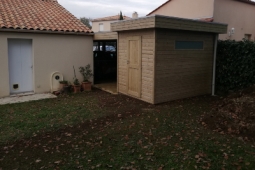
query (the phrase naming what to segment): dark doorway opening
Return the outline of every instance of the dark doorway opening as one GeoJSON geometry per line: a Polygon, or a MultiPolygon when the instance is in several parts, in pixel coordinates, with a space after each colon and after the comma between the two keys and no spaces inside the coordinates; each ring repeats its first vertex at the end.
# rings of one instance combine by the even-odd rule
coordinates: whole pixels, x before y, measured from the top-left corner
{"type": "Polygon", "coordinates": [[[108,88],[110,88],[105,90],[117,92],[117,42],[116,40],[113,40],[109,41],[94,41],[93,47],[94,59],[94,83],[96,87],[99,86],[103,89],[108,88]]]}

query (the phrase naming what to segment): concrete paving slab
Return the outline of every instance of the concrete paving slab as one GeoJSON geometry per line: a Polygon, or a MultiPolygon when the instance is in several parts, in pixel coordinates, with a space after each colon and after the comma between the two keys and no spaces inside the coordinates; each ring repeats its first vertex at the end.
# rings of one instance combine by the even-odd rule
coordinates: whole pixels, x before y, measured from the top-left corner
{"type": "Polygon", "coordinates": [[[110,82],[112,83],[107,83],[95,84],[94,87],[110,93],[116,95],[118,94],[117,89],[117,82],[110,82]]]}
{"type": "Polygon", "coordinates": [[[46,93],[44,94],[36,94],[28,95],[20,96],[20,95],[8,97],[2,98],[0,98],[0,105],[10,104],[19,103],[31,101],[41,100],[44,99],[56,98],[58,97],[50,93],[46,93]]]}

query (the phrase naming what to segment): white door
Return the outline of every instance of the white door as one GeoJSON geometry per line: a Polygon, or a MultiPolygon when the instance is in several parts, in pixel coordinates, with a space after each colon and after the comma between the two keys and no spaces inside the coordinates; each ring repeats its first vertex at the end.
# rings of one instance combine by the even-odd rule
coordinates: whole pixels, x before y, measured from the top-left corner
{"type": "Polygon", "coordinates": [[[32,48],[32,40],[22,39],[8,39],[8,46],[9,66],[9,74],[10,92],[11,94],[24,93],[29,92],[33,92],[33,69],[32,48]]]}

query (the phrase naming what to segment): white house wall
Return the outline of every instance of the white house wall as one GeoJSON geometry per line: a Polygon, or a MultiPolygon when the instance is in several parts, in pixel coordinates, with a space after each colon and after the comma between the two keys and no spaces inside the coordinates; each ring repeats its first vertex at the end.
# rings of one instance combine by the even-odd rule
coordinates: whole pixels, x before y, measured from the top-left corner
{"type": "Polygon", "coordinates": [[[92,31],[95,32],[99,32],[99,24],[103,23],[102,24],[104,25],[104,29],[103,32],[107,32],[111,31],[111,23],[113,22],[117,22],[115,21],[95,21],[97,22],[92,22],[92,31]]]}
{"type": "Polygon", "coordinates": [[[82,78],[79,72],[78,68],[85,65],[89,64],[93,67],[93,36],[73,35],[42,34],[20,33],[12,33],[0,32],[0,97],[10,96],[9,81],[8,54],[8,38],[19,39],[32,39],[33,59],[34,64],[33,68],[34,78],[34,89],[35,93],[39,93],[50,92],[51,90],[50,82],[52,73],[57,71],[63,74],[65,80],[72,82],[74,75],[73,70],[73,66],[75,66],[78,79],[82,82],[82,78]]]}
{"type": "Polygon", "coordinates": [[[149,15],[159,14],[158,15],[172,16],[176,17],[192,19],[203,18],[208,18],[213,17],[214,0],[171,0],[171,1],[158,9],[149,15]]]}
{"type": "Polygon", "coordinates": [[[245,34],[251,34],[251,39],[255,41],[255,24],[254,20],[255,12],[255,5],[238,1],[236,0],[215,0],[215,5],[214,10],[215,8],[214,15],[214,21],[216,22],[227,23],[228,25],[228,34],[221,34],[219,38],[225,40],[225,39],[229,39],[242,40],[245,36],[245,34]],[[233,28],[234,28],[234,32],[230,34],[229,33],[232,29],[233,28]]]}

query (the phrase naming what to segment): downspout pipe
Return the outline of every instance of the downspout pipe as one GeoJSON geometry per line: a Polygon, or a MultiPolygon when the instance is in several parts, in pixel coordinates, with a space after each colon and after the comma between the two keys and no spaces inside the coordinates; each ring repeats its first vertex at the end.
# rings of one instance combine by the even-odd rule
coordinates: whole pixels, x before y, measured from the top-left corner
{"type": "Polygon", "coordinates": [[[215,36],[214,48],[214,52],[213,65],[213,73],[212,88],[212,96],[215,96],[215,84],[216,70],[216,65],[217,55],[217,51],[218,39],[219,35],[217,33],[215,36]]]}

